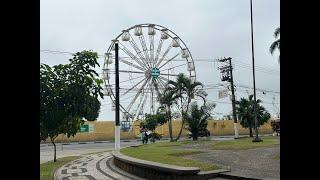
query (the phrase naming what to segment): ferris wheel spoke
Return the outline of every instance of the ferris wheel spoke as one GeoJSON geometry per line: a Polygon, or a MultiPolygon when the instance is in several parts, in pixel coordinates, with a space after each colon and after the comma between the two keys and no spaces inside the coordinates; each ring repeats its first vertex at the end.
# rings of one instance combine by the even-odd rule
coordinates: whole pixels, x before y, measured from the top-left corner
{"type": "MultiPolygon", "coordinates": [[[[142,74],[146,74],[144,72],[138,71],[122,70],[119,70],[119,72],[128,73],[142,74]]],[[[115,72],[115,71],[114,70],[114,72],[115,72]]]]}
{"type": "Polygon", "coordinates": [[[159,97],[160,94],[163,94],[164,90],[165,87],[160,87],[162,86],[160,81],[157,79],[156,78],[156,82],[157,82],[155,86],[155,90],[157,91],[159,97]]]}
{"type": "Polygon", "coordinates": [[[148,82],[150,78],[148,78],[139,89],[136,95],[129,104],[128,109],[127,107],[128,111],[129,112],[133,104],[141,93],[143,88],[144,88],[147,83],[148,82]]]}
{"type": "Polygon", "coordinates": [[[166,83],[171,80],[167,79],[169,78],[164,77],[160,77],[160,79],[161,79],[166,83]]]}
{"type": "Polygon", "coordinates": [[[155,67],[154,56],[154,36],[153,35],[149,35],[150,43],[150,55],[151,57],[150,58],[152,63],[152,67],[155,67]]]}
{"type": "Polygon", "coordinates": [[[169,81],[168,79],[162,77],[158,79],[162,87],[163,91],[164,92],[166,88],[169,81]]]}
{"type": "Polygon", "coordinates": [[[134,119],[138,118],[136,117],[139,116],[141,112],[141,108],[143,108],[143,104],[145,103],[141,103],[146,99],[147,94],[142,94],[142,95],[138,104],[136,108],[132,111],[134,115],[134,119]]]}
{"type": "Polygon", "coordinates": [[[158,58],[161,51],[162,45],[164,40],[161,38],[160,39],[158,45],[158,47],[156,53],[155,60],[155,64],[157,64],[158,58]]]}
{"type": "Polygon", "coordinates": [[[164,73],[160,73],[160,75],[167,76],[180,76],[177,74],[172,74],[164,73]]]}
{"type": "Polygon", "coordinates": [[[152,67],[148,52],[148,51],[145,40],[143,35],[142,35],[140,36],[139,37],[139,38],[141,45],[143,49],[143,51],[145,55],[146,59],[145,58],[146,63],[150,65],[150,67],[152,67]]]}
{"type": "Polygon", "coordinates": [[[158,97],[163,93],[160,93],[159,86],[159,81],[158,83],[157,79],[153,80],[155,81],[154,84],[154,91],[157,93],[155,95],[157,99],[155,100],[158,101],[158,97]]]}
{"type": "Polygon", "coordinates": [[[154,115],[154,98],[153,100],[154,94],[153,96],[154,92],[154,87],[155,83],[154,82],[154,78],[151,82],[151,93],[150,97],[151,95],[150,101],[151,107],[150,107],[152,115],[153,113],[154,115]]]}
{"type": "Polygon", "coordinates": [[[143,79],[134,85],[126,91],[126,92],[121,95],[122,96],[126,95],[127,93],[137,86],[145,80],[147,79],[145,78],[143,79]]]}
{"type": "Polygon", "coordinates": [[[141,67],[135,64],[123,59],[121,59],[121,63],[122,62],[128,65],[136,68],[140,70],[144,71],[146,70],[141,67]]]}
{"type": "Polygon", "coordinates": [[[166,56],[169,52],[172,47],[172,44],[170,44],[167,49],[164,53],[161,58],[157,64],[157,68],[158,67],[166,56]]]}
{"type": "Polygon", "coordinates": [[[162,80],[158,79],[159,85],[163,87],[161,87],[162,93],[165,91],[166,87],[166,85],[167,83],[162,80]]]}
{"type": "Polygon", "coordinates": [[[158,79],[162,82],[164,88],[166,88],[167,84],[169,81],[168,79],[161,77],[163,78],[158,79]]]}
{"type": "Polygon", "coordinates": [[[121,43],[120,42],[118,43],[122,46],[118,47],[129,56],[131,57],[131,59],[135,60],[142,68],[143,66],[145,70],[149,68],[148,67],[141,58],[141,61],[128,49],[121,43]]]}
{"type": "Polygon", "coordinates": [[[178,65],[165,69],[161,70],[164,71],[172,69],[183,66],[187,65],[189,63],[186,63],[178,65]]]}
{"type": "MultiPolygon", "coordinates": [[[[143,56],[142,52],[135,41],[134,40],[130,33],[128,31],[129,37],[130,35],[130,39],[129,41],[132,47],[133,47],[137,54],[140,58],[141,60],[145,62],[145,63],[150,69],[150,66],[147,62],[148,57],[144,51],[144,55],[146,56],[143,56]]],[[[139,40],[140,38],[142,36],[139,36],[139,40]]]]}
{"type": "MultiPolygon", "coordinates": [[[[143,108],[145,106],[148,98],[148,92],[146,94],[145,98],[140,108],[139,113],[141,113],[142,109],[145,109],[143,108]]],[[[152,87],[151,86],[149,82],[148,85],[147,89],[152,87]]],[[[150,82],[150,81],[149,81],[150,82]]]]}
{"type": "MultiPolygon", "coordinates": [[[[119,84],[126,82],[131,81],[135,79],[137,79],[145,77],[145,75],[140,76],[136,77],[135,77],[131,79],[122,81],[119,82],[119,84]]],[[[113,86],[116,84],[111,84],[109,85],[113,86]]]]}
{"type": "MultiPolygon", "coordinates": [[[[148,97],[148,93],[144,93],[144,94],[140,100],[140,101],[137,107],[134,112],[135,112],[134,115],[135,113],[135,118],[141,114],[143,115],[142,110],[143,112],[144,106],[146,103],[146,101],[148,97]]],[[[146,88],[147,89],[150,87],[149,82],[146,88]]]]}
{"type": "Polygon", "coordinates": [[[162,65],[158,68],[160,69],[171,61],[179,55],[181,53],[177,53],[177,54],[168,60],[162,65]]]}

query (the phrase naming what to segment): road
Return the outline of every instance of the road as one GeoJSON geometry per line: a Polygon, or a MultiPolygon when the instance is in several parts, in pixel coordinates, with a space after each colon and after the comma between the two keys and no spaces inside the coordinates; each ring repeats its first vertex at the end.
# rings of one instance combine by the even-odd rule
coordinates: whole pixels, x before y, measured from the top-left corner
{"type": "MultiPolygon", "coordinates": [[[[57,154],[56,154],[58,159],[59,158],[69,156],[76,156],[88,153],[92,153],[104,151],[109,151],[114,149],[114,142],[110,142],[106,141],[107,142],[102,142],[96,143],[92,142],[88,142],[85,144],[71,143],[67,145],[65,144],[57,143],[56,146],[57,154]]],[[[52,144],[40,144],[40,164],[53,160],[54,148],[52,144]]],[[[139,144],[142,142],[136,141],[124,142],[120,143],[121,147],[126,147],[139,144]]]]}

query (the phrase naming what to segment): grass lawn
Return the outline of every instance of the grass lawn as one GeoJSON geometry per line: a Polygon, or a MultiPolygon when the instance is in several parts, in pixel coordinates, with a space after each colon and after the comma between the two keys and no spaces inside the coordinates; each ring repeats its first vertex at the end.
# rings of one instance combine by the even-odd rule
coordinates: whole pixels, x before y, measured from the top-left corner
{"type": "Polygon", "coordinates": [[[235,140],[232,140],[220,141],[214,144],[213,147],[214,150],[243,150],[255,148],[271,146],[280,144],[280,138],[275,136],[264,136],[266,137],[261,137],[263,141],[264,142],[252,142],[252,139],[254,138],[243,138],[235,140]]]}
{"type": "Polygon", "coordinates": [[[54,174],[55,170],[69,162],[76,159],[80,158],[80,156],[70,156],[68,157],[58,158],[56,162],[54,162],[52,161],[41,164],[40,165],[40,180],[53,180],[54,178],[54,174]]]}
{"type": "Polygon", "coordinates": [[[184,158],[182,156],[186,155],[197,154],[202,153],[202,151],[188,150],[184,150],[176,149],[180,146],[185,144],[192,143],[192,141],[179,141],[177,142],[164,142],[154,143],[146,145],[135,147],[130,147],[121,149],[120,152],[126,155],[140,159],[157,162],[161,163],[174,165],[188,167],[198,167],[203,171],[207,171],[217,169],[219,169],[219,167],[212,164],[200,162],[184,158]]]}

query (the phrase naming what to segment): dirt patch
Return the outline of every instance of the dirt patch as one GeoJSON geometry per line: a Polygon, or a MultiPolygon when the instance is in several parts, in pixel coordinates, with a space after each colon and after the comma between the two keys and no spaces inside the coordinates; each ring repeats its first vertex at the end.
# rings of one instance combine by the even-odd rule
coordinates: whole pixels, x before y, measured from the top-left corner
{"type": "Polygon", "coordinates": [[[253,149],[232,151],[233,150],[211,150],[206,153],[184,156],[185,158],[189,158],[191,159],[209,163],[212,163],[222,167],[229,168],[231,169],[231,173],[238,174],[243,176],[259,178],[266,179],[280,179],[280,159],[274,157],[280,155],[280,146],[265,147],[253,149]]]}

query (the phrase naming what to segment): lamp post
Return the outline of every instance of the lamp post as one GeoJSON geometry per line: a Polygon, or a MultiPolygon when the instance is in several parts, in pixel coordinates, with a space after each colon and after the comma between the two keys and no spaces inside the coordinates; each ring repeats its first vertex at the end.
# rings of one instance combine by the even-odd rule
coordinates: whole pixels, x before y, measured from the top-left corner
{"type": "Polygon", "coordinates": [[[115,101],[115,150],[120,150],[120,129],[119,106],[119,65],[118,52],[119,48],[118,45],[118,41],[116,40],[114,41],[115,49],[115,88],[116,94],[115,101]]]}
{"type": "Polygon", "coordinates": [[[254,101],[253,105],[254,111],[255,129],[255,138],[251,141],[254,142],[261,142],[262,140],[263,139],[259,138],[258,133],[258,127],[257,112],[256,99],[256,95],[255,78],[255,73],[254,56],[254,52],[253,35],[253,26],[252,9],[252,0],[250,0],[250,4],[251,20],[251,33],[252,49],[252,57],[253,73],[253,80],[254,96],[254,101]]]}

